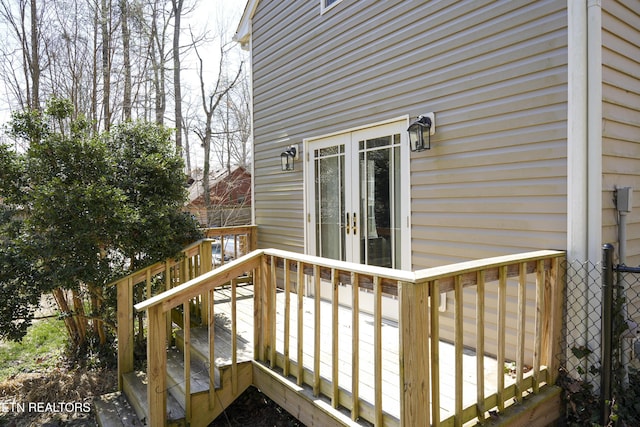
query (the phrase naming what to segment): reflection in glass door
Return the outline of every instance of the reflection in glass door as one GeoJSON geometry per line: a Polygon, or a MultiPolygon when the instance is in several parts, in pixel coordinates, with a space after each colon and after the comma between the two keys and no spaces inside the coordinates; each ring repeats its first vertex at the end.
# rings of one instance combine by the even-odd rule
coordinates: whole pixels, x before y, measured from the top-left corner
{"type": "Polygon", "coordinates": [[[341,144],[314,150],[315,200],[316,255],[341,261],[346,259],[345,248],[345,225],[343,221],[345,217],[345,146],[341,144]]]}
{"type": "Polygon", "coordinates": [[[399,223],[400,219],[400,154],[400,135],[396,134],[377,138],[359,141],[360,213],[360,257],[359,262],[363,264],[397,268],[401,265],[400,258],[401,236],[399,223]]]}
{"type": "Polygon", "coordinates": [[[308,167],[308,185],[309,243],[308,248],[316,255],[329,258],[392,268],[408,268],[402,265],[403,227],[408,222],[402,220],[408,214],[403,211],[402,200],[408,196],[402,190],[402,176],[401,165],[402,149],[400,129],[407,125],[386,125],[338,135],[310,142],[307,148],[310,155],[308,167]]]}

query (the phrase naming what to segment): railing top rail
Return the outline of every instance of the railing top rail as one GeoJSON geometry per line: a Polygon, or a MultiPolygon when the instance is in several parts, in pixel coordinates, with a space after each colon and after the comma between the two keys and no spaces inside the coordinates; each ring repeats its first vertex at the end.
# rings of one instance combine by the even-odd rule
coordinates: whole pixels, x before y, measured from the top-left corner
{"type": "Polygon", "coordinates": [[[258,225],[243,225],[241,226],[217,227],[212,228],[208,228],[202,229],[204,235],[208,237],[225,235],[244,234],[257,229],[258,225]]]}
{"type": "Polygon", "coordinates": [[[374,266],[336,260],[309,255],[302,254],[276,249],[264,249],[265,255],[274,256],[292,261],[297,261],[308,264],[317,265],[322,268],[332,268],[337,270],[341,270],[369,276],[376,276],[385,279],[406,282],[412,282],[415,278],[415,273],[410,271],[374,266]]]}
{"type": "Polygon", "coordinates": [[[221,283],[230,280],[237,273],[245,271],[247,263],[253,263],[264,255],[277,257],[293,261],[346,271],[369,276],[373,276],[408,283],[421,283],[483,270],[565,256],[565,252],[561,251],[546,250],[502,256],[425,269],[414,272],[359,264],[334,260],[275,249],[259,249],[252,252],[187,282],[135,305],[136,310],[141,311],[162,303],[166,310],[178,305],[202,292],[200,286],[204,283],[211,283],[216,280],[221,283]]]}
{"type": "MultiPolygon", "coordinates": [[[[204,242],[211,241],[211,242],[216,241],[218,237],[223,236],[240,234],[244,234],[256,229],[257,225],[249,225],[247,226],[235,226],[203,229],[203,234],[207,236],[184,247],[176,257],[171,261],[176,261],[184,254],[192,251],[204,242]]],[[[153,276],[164,269],[166,261],[160,261],[151,265],[138,269],[107,284],[107,286],[114,286],[118,283],[131,278],[134,280],[134,284],[146,279],[146,271],[151,270],[153,276]]]]}
{"type": "Polygon", "coordinates": [[[247,269],[246,265],[257,259],[261,258],[264,252],[263,250],[256,250],[237,259],[227,263],[211,271],[161,293],[135,305],[134,308],[138,311],[146,310],[154,306],[162,304],[165,311],[177,306],[205,291],[201,287],[202,284],[218,279],[219,283],[224,283],[236,277],[247,269]]]}
{"type": "Polygon", "coordinates": [[[565,251],[547,250],[540,250],[531,252],[500,256],[463,262],[436,267],[419,270],[415,272],[415,282],[420,283],[482,270],[501,267],[526,262],[531,262],[546,259],[564,257],[565,251]]]}

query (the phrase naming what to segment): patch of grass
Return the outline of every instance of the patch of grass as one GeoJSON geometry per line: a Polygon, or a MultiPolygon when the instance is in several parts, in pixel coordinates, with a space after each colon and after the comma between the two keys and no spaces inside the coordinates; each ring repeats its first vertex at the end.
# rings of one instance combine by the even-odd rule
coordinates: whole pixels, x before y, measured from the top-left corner
{"type": "Polygon", "coordinates": [[[28,330],[26,335],[21,342],[12,342],[0,341],[0,383],[19,373],[41,371],[56,367],[64,354],[68,344],[67,334],[63,321],[52,318],[35,322],[28,330]]]}

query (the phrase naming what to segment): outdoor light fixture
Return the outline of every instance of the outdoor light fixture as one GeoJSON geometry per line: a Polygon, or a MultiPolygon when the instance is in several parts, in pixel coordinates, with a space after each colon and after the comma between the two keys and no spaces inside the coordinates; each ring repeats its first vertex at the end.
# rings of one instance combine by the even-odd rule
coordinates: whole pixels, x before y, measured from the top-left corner
{"type": "Polygon", "coordinates": [[[411,151],[417,152],[431,149],[430,148],[430,136],[435,134],[435,113],[428,113],[420,116],[408,128],[410,147],[411,151]]]}
{"type": "Polygon", "coordinates": [[[280,158],[281,156],[281,161],[282,171],[294,171],[294,161],[297,157],[297,149],[296,144],[288,147],[285,151],[281,153],[280,158]]]}

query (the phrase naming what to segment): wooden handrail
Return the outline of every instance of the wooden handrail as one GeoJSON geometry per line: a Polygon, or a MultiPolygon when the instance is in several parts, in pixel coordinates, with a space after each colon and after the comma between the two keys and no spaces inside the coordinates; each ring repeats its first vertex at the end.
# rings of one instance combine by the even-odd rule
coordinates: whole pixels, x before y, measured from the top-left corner
{"type": "Polygon", "coordinates": [[[161,311],[164,312],[183,304],[191,299],[225,283],[229,282],[246,271],[255,268],[263,255],[265,250],[256,250],[252,252],[200,276],[193,279],[159,294],[140,303],[134,305],[135,311],[144,311],[157,306],[161,306],[161,311]]]}
{"type": "MultiPolygon", "coordinates": [[[[112,282],[107,286],[116,286],[118,302],[117,313],[118,333],[118,366],[119,388],[122,389],[123,375],[133,370],[134,364],[134,334],[135,328],[134,319],[136,315],[134,311],[135,298],[140,302],[141,296],[145,299],[153,298],[160,288],[165,291],[213,269],[225,263],[225,246],[224,241],[227,236],[233,236],[234,242],[234,253],[228,255],[237,256],[239,250],[246,254],[256,248],[257,240],[257,226],[243,226],[241,227],[226,227],[205,230],[206,237],[185,247],[177,257],[155,263],[131,273],[112,282]],[[221,240],[220,251],[220,260],[213,260],[211,243],[221,240]],[[141,283],[146,283],[145,296],[134,294],[134,288],[141,283]]],[[[207,295],[203,295],[201,305],[197,306],[194,314],[200,317],[203,322],[207,322],[208,312],[200,307],[206,307],[207,295]]],[[[143,322],[139,321],[138,334],[143,333],[143,322]]],[[[171,323],[167,320],[167,330],[171,323]]]]}

